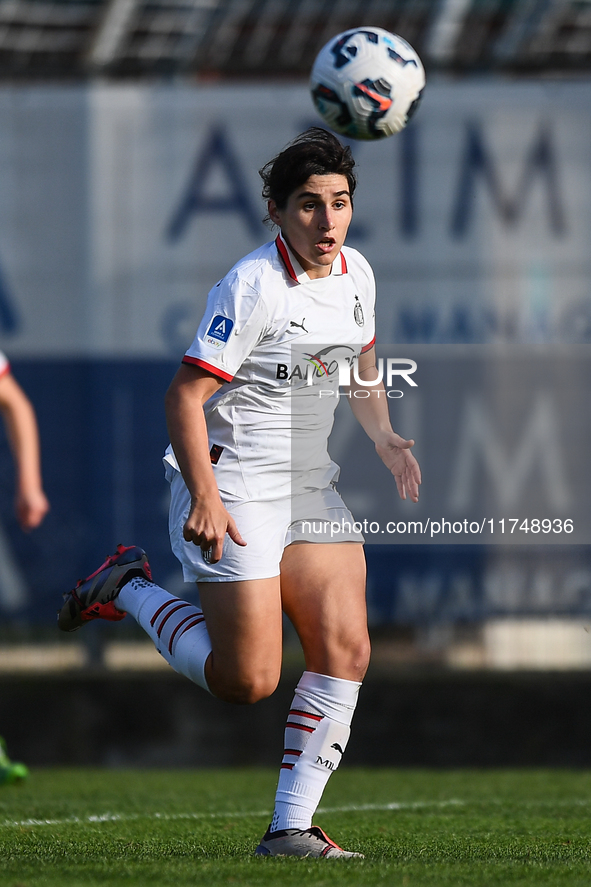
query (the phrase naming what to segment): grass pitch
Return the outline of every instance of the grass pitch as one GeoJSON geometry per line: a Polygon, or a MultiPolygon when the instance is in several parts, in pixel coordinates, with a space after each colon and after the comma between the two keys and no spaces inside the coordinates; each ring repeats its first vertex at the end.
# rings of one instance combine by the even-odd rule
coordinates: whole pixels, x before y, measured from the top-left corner
{"type": "Polygon", "coordinates": [[[253,858],[253,851],[269,820],[276,776],[273,770],[131,771],[74,769],[34,771],[25,785],[0,788],[0,887],[111,887],[251,885],[293,887],[336,885],[404,887],[490,887],[510,885],[588,887],[591,879],[591,772],[557,771],[487,771],[363,770],[344,767],[331,779],[316,820],[341,846],[365,852],[366,860],[316,860],[253,858]]]}

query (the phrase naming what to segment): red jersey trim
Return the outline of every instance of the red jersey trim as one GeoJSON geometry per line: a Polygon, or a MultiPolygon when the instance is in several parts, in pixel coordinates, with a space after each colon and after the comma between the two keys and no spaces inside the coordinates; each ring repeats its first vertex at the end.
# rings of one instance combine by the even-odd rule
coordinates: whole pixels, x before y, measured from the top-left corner
{"type": "Polygon", "coordinates": [[[279,234],[275,241],[277,248],[286,268],[287,272],[291,279],[298,283],[299,281],[296,273],[288,253],[287,249],[279,234]]]}
{"type": "Polygon", "coordinates": [[[7,362],[4,368],[0,369],[0,378],[10,372],[10,364],[7,362]]]}
{"type": "MultiPolygon", "coordinates": [[[[275,242],[279,253],[285,265],[289,277],[297,283],[300,283],[290,258],[287,248],[280,235],[277,235],[275,242]]],[[[344,274],[348,273],[347,262],[341,250],[340,254],[341,262],[341,273],[344,274]]]]}
{"type": "Polygon", "coordinates": [[[366,345],[361,349],[361,353],[364,353],[370,350],[375,344],[376,340],[376,336],[375,335],[371,342],[366,345]]]}
{"type": "Polygon", "coordinates": [[[182,363],[199,366],[209,372],[225,381],[232,381],[234,376],[230,374],[213,365],[212,365],[201,359],[186,355],[183,358],[182,363]]]}

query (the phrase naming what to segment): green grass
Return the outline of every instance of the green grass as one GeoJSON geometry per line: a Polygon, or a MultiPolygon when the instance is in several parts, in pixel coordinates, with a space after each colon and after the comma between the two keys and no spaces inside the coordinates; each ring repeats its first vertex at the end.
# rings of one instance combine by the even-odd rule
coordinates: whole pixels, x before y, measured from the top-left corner
{"type": "Polygon", "coordinates": [[[492,887],[506,885],[589,887],[591,877],[591,771],[489,771],[363,770],[343,767],[330,781],[317,821],[342,846],[364,852],[367,859],[346,861],[253,858],[255,845],[268,823],[276,776],[272,770],[181,771],[35,770],[26,784],[0,788],[0,887],[64,887],[104,885],[123,887],[190,887],[225,885],[277,885],[295,887],[310,885],[383,885],[389,887],[492,887]]]}

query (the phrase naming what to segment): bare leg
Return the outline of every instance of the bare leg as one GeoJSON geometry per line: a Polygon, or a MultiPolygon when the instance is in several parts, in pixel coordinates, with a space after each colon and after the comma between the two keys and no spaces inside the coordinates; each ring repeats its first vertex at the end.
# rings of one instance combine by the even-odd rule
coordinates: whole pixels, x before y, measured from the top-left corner
{"type": "Polygon", "coordinates": [[[338,543],[330,544],[296,543],[286,547],[281,564],[281,591],[284,610],[294,625],[302,645],[308,671],[354,681],[362,681],[369,663],[370,644],[367,626],[365,591],[365,561],[361,543],[338,543]]]}
{"type": "Polygon", "coordinates": [[[180,599],[144,578],[133,578],[121,591],[117,601],[120,608],[130,613],[151,637],[159,651],[174,669],[217,696],[229,702],[242,703],[254,702],[271,694],[279,681],[282,650],[282,622],[279,577],[265,580],[221,583],[203,583],[200,589],[202,609],[180,599]]]}
{"type": "Polygon", "coordinates": [[[225,701],[237,703],[252,703],[268,696],[275,690],[280,676],[282,652],[282,620],[279,577],[269,579],[235,582],[201,583],[199,587],[201,602],[213,650],[205,666],[206,680],[212,693],[225,701]]]}

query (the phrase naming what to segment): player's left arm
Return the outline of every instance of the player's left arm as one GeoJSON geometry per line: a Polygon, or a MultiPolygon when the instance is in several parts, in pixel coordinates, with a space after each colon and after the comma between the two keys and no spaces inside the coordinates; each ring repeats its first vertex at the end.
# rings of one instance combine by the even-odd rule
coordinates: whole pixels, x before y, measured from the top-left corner
{"type": "MultiPolygon", "coordinates": [[[[354,415],[375,445],[376,451],[386,466],[394,476],[400,497],[406,500],[407,494],[414,503],[418,501],[421,476],[419,465],[411,450],[415,440],[406,440],[394,432],[391,425],[386,394],[382,383],[367,388],[357,383],[352,373],[350,388],[351,395],[349,399],[354,415]],[[355,392],[363,388],[364,397],[356,397],[355,392]],[[364,396],[367,391],[372,392],[369,397],[364,396]]],[[[375,380],[378,374],[374,347],[359,356],[358,367],[358,379],[370,381],[375,380]]]]}

